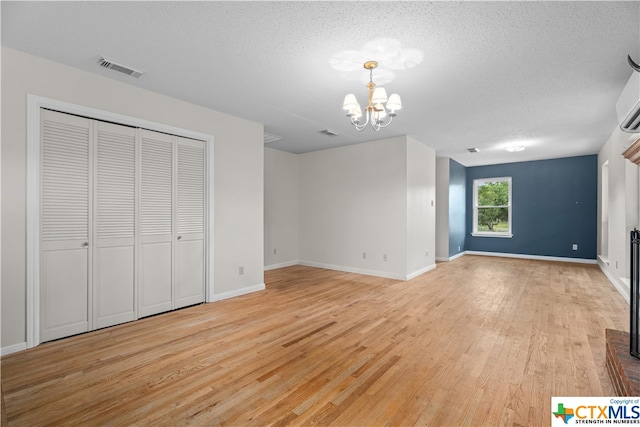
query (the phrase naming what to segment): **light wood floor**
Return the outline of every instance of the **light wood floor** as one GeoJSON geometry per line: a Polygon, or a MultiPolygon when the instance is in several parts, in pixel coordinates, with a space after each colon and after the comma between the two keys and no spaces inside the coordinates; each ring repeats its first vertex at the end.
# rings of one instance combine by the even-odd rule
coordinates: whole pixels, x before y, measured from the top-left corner
{"type": "Polygon", "coordinates": [[[613,394],[605,369],[605,328],[628,330],[628,306],[596,266],[467,255],[407,282],[305,267],[292,267],[265,272],[266,291],[178,311],[47,344],[2,358],[2,392],[9,426],[64,425],[223,425],[227,426],[304,425],[365,426],[375,425],[484,426],[511,425],[538,426],[551,424],[550,396],[592,396],[613,394]]]}

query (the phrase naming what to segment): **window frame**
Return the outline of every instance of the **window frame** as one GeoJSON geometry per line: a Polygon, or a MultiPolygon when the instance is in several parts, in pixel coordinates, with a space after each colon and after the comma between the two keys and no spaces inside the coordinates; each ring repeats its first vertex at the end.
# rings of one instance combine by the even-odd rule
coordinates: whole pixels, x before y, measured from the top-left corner
{"type": "Polygon", "coordinates": [[[513,237],[512,220],[512,177],[509,176],[505,177],[495,177],[474,179],[473,184],[473,229],[472,236],[481,237],[488,237],[509,238],[513,237]],[[508,204],[505,206],[482,206],[485,207],[508,208],[508,231],[502,232],[496,232],[478,231],[478,214],[480,206],[478,204],[478,190],[481,185],[490,182],[508,182],[508,204]]]}

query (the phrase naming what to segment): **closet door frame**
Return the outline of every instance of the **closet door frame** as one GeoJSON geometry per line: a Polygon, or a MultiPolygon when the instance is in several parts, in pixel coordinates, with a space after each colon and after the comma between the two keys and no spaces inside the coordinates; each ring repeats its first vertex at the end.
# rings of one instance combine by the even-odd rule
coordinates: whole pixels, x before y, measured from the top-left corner
{"type": "Polygon", "coordinates": [[[214,136],[133,117],[49,98],[28,94],[27,99],[27,240],[26,292],[27,316],[27,349],[40,345],[40,223],[40,183],[41,169],[40,165],[41,135],[41,109],[48,109],[60,112],[82,116],[93,119],[137,127],[203,141],[206,147],[205,230],[205,302],[211,302],[214,294],[213,272],[213,200],[213,150],[214,136]]]}

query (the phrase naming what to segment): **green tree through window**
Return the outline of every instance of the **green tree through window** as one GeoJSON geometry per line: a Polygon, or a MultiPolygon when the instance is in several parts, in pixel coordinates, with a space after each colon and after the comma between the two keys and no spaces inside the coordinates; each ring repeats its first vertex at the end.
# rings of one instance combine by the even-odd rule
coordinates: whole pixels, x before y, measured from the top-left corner
{"type": "Polygon", "coordinates": [[[490,182],[480,185],[478,189],[478,225],[485,225],[489,231],[498,231],[493,228],[503,223],[508,222],[509,188],[509,183],[504,180],[499,182],[490,182]]]}
{"type": "Polygon", "coordinates": [[[511,236],[511,187],[511,177],[504,178],[497,178],[479,179],[474,182],[474,200],[475,204],[474,221],[474,233],[488,235],[511,236]]]}

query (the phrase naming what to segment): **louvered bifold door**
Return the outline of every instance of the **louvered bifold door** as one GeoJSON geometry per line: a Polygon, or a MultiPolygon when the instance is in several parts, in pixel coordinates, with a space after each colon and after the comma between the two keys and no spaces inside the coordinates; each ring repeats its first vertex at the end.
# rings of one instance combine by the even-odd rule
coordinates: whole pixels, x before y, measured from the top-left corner
{"type": "Polygon", "coordinates": [[[41,342],[88,331],[90,327],[89,285],[90,275],[90,230],[92,225],[90,219],[90,171],[92,122],[87,119],[42,109],[41,120],[41,176],[40,257],[40,320],[41,342]]]}
{"type": "Polygon", "coordinates": [[[135,250],[135,214],[136,204],[135,185],[135,148],[137,129],[104,122],[95,122],[96,158],[94,180],[94,215],[95,221],[93,245],[94,260],[93,269],[93,328],[95,329],[135,320],[135,276],[134,272],[135,250]]]}
{"type": "Polygon", "coordinates": [[[173,182],[173,139],[171,135],[145,130],[140,130],[141,141],[140,146],[140,165],[139,236],[140,247],[139,256],[139,316],[142,317],[170,310],[173,308],[173,182]]]}
{"type": "Polygon", "coordinates": [[[176,308],[204,302],[205,254],[204,238],[205,229],[205,142],[177,137],[177,179],[176,183],[177,193],[175,222],[176,226],[176,290],[175,294],[176,308]]]}

